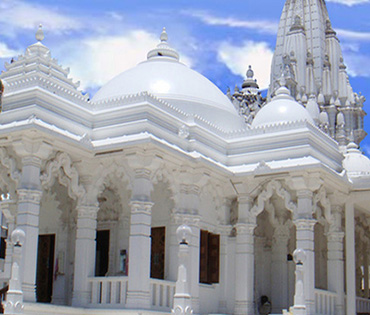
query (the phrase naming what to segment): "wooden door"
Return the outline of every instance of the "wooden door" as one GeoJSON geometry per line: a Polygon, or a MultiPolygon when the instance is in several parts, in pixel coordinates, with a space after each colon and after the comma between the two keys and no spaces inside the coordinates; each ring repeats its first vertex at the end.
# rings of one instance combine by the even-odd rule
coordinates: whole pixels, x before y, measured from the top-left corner
{"type": "Polygon", "coordinates": [[[52,297],[53,282],[54,262],[54,255],[55,239],[55,235],[54,234],[50,235],[39,235],[38,244],[37,274],[36,277],[36,292],[37,302],[51,303],[52,297]]]}
{"type": "Polygon", "coordinates": [[[109,253],[110,235],[110,231],[108,230],[104,230],[100,231],[97,231],[96,242],[96,253],[95,272],[95,276],[106,276],[107,272],[108,272],[109,262],[109,253]]]}
{"type": "Polygon", "coordinates": [[[165,256],[165,227],[156,227],[151,229],[151,274],[151,278],[164,279],[165,256]]]}

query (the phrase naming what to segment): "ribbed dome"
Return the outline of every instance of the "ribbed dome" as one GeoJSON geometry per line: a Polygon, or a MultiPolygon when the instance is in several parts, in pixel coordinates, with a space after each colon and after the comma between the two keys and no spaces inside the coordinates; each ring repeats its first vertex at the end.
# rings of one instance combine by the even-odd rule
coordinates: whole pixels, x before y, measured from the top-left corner
{"type": "Polygon", "coordinates": [[[313,124],[313,120],[307,110],[292,98],[289,91],[286,87],[280,87],[276,92],[276,96],[272,100],[272,101],[262,108],[257,114],[252,123],[252,127],[258,127],[277,124],[282,123],[286,123],[300,121],[307,121],[313,124]]]}
{"type": "Polygon", "coordinates": [[[345,154],[345,158],[343,161],[343,167],[347,172],[348,176],[351,177],[370,176],[370,159],[361,153],[356,144],[352,142],[348,145],[347,149],[347,153],[345,154]]]}
{"type": "Polygon", "coordinates": [[[245,124],[243,120],[239,115],[231,102],[213,83],[203,76],[180,62],[178,53],[167,44],[167,35],[164,30],[161,36],[161,43],[154,49],[148,53],[148,60],[139,64],[135,67],[118,75],[100,89],[92,99],[93,103],[123,96],[136,94],[142,92],[148,92],[168,102],[184,112],[191,115],[196,115],[205,120],[227,131],[239,130],[245,128],[245,124]]]}

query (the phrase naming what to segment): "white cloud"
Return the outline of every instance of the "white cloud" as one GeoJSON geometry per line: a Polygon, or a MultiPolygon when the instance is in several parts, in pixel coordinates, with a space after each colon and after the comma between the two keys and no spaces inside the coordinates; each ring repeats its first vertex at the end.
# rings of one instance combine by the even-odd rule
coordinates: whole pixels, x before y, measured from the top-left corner
{"type": "Polygon", "coordinates": [[[231,72],[244,78],[248,65],[252,65],[256,78],[261,89],[265,89],[268,88],[270,77],[271,66],[273,55],[273,51],[271,50],[266,42],[261,42],[247,41],[241,46],[236,46],[226,42],[221,43],[218,52],[218,59],[222,62],[229,68],[231,72]]]}
{"type": "Polygon", "coordinates": [[[8,25],[4,28],[8,31],[3,35],[11,36],[11,32],[21,29],[31,29],[35,30],[39,24],[43,24],[48,31],[55,32],[64,32],[81,28],[82,24],[76,19],[70,16],[59,13],[57,13],[57,9],[30,3],[19,0],[0,0],[0,24],[8,25]]]}
{"type": "Polygon", "coordinates": [[[21,51],[14,50],[8,47],[6,43],[4,43],[0,42],[0,57],[3,58],[9,58],[19,56],[17,55],[21,54],[21,51]]]}
{"type": "Polygon", "coordinates": [[[355,52],[348,51],[348,52],[344,51],[344,57],[346,64],[348,68],[347,71],[350,76],[355,77],[365,77],[370,78],[370,68],[363,65],[369,65],[370,63],[370,56],[362,54],[355,52]]]}
{"type": "Polygon", "coordinates": [[[357,40],[364,41],[370,41],[370,32],[358,32],[349,30],[341,29],[336,29],[338,35],[341,39],[345,39],[355,41],[359,41],[357,40]]]}
{"type": "MultiPolygon", "coordinates": [[[[71,77],[75,80],[80,80],[82,89],[92,88],[93,89],[101,86],[114,77],[122,72],[135,66],[140,62],[146,60],[147,53],[159,43],[158,35],[154,35],[143,30],[136,30],[120,36],[102,37],[104,36],[90,38],[76,42],[65,43],[60,51],[54,51],[54,55],[61,56],[65,56],[61,61],[64,65],[68,65],[71,70],[71,77]]],[[[180,54],[182,62],[191,65],[191,60],[187,57],[180,54]]]]}
{"type": "Polygon", "coordinates": [[[361,4],[365,4],[370,3],[370,0],[327,0],[327,2],[339,3],[340,4],[348,6],[352,6],[361,4]]]}
{"type": "Polygon", "coordinates": [[[209,25],[220,26],[225,26],[235,28],[242,28],[255,30],[262,33],[272,34],[275,35],[278,29],[278,23],[266,20],[241,20],[231,17],[217,17],[201,11],[183,11],[184,14],[198,19],[204,23],[209,25]]]}

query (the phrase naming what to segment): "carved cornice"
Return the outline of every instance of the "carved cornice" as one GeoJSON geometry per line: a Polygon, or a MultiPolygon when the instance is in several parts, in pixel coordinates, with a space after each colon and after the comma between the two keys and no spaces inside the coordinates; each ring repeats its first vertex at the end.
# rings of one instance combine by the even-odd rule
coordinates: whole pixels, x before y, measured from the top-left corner
{"type": "Polygon", "coordinates": [[[18,202],[21,203],[30,203],[34,204],[39,205],[41,200],[42,195],[42,191],[36,190],[22,189],[18,189],[17,192],[18,198],[18,202]]]}

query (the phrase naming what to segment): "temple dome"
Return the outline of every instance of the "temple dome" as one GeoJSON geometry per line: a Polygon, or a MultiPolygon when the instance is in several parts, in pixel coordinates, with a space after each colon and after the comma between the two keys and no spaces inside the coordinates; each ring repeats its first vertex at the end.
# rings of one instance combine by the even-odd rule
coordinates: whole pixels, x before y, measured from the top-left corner
{"type": "Polygon", "coordinates": [[[349,177],[370,176],[370,160],[368,157],[361,153],[361,152],[356,144],[352,142],[351,144],[350,142],[347,148],[347,152],[343,161],[343,168],[346,170],[349,177]]]}
{"type": "Polygon", "coordinates": [[[159,45],[148,53],[147,60],[139,64],[135,67],[120,74],[103,86],[93,97],[92,102],[96,103],[128,95],[133,95],[143,92],[147,92],[169,103],[185,113],[190,115],[194,115],[215,125],[226,131],[233,131],[245,128],[245,124],[233,105],[226,95],[221,92],[218,87],[202,75],[180,62],[178,52],[170,47],[167,42],[167,35],[164,30],[161,36],[161,41],[159,45]]]}
{"type": "Polygon", "coordinates": [[[272,100],[272,101],[262,108],[257,114],[252,123],[252,127],[258,127],[277,124],[282,123],[287,123],[299,121],[307,121],[314,124],[312,117],[306,109],[292,98],[289,91],[286,87],[282,86],[276,92],[276,96],[272,100]]]}

